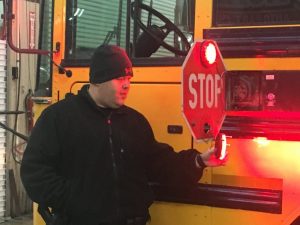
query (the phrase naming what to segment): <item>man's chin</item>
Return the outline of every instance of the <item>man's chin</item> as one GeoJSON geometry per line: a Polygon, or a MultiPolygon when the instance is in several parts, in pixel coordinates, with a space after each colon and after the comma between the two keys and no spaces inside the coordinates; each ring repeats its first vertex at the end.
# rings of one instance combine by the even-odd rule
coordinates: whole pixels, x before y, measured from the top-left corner
{"type": "Polygon", "coordinates": [[[116,102],[112,108],[116,108],[115,109],[119,108],[124,105],[124,102],[118,102],[117,104],[116,102]]]}

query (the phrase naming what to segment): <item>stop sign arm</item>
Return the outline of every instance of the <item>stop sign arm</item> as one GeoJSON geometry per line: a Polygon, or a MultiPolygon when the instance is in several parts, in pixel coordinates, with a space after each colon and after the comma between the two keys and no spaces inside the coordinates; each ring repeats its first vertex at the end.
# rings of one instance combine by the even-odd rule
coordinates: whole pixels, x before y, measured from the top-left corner
{"type": "Polygon", "coordinates": [[[225,117],[225,68],[222,57],[217,45],[214,41],[200,40],[195,43],[189,52],[182,66],[182,112],[193,137],[197,140],[210,139],[215,139],[220,130],[225,117]],[[203,53],[204,43],[208,43],[215,46],[215,61],[210,64],[205,63],[200,59],[207,53],[203,53]]]}

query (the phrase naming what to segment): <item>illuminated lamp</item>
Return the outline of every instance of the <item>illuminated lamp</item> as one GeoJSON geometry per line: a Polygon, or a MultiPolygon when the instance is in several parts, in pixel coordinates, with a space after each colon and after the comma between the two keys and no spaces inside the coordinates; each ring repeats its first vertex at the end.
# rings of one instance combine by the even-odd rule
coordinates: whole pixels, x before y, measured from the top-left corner
{"type": "Polygon", "coordinates": [[[201,62],[205,67],[209,67],[213,65],[216,62],[217,52],[215,44],[212,41],[208,40],[202,43],[200,50],[200,58],[201,62]]]}
{"type": "Polygon", "coordinates": [[[266,146],[270,143],[270,139],[269,141],[266,137],[257,137],[253,138],[254,143],[255,142],[260,146],[266,146]]]}
{"type": "Polygon", "coordinates": [[[221,159],[219,160],[223,160],[226,156],[226,150],[227,146],[226,135],[223,133],[219,133],[216,138],[215,143],[216,153],[215,151],[216,158],[221,159]]]}

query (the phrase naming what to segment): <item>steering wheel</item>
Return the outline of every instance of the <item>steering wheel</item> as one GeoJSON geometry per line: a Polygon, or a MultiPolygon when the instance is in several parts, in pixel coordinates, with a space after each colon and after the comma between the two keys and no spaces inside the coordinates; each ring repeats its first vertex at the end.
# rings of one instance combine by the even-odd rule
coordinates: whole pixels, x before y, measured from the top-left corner
{"type": "MultiPolygon", "coordinates": [[[[147,11],[149,16],[148,17],[148,22],[147,27],[142,23],[141,19],[137,17],[135,18],[138,26],[147,34],[153,39],[160,45],[177,55],[186,56],[191,46],[187,39],[180,29],[166,17],[159,12],[149,6],[140,3],[138,6],[139,8],[147,11]],[[181,50],[177,47],[171,45],[165,42],[164,39],[171,31],[175,31],[173,32],[180,37],[184,45],[185,49],[186,50],[181,50]],[[165,25],[161,26],[151,25],[151,19],[150,15],[153,14],[158,18],[165,23],[163,24],[165,25]]],[[[137,5],[134,1],[132,4],[132,9],[133,15],[135,15],[134,10],[133,8],[137,5]]]]}

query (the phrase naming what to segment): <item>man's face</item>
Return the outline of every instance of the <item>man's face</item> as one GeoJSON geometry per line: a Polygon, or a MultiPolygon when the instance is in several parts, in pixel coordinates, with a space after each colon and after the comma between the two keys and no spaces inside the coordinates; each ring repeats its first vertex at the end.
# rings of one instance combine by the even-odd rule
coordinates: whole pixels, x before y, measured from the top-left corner
{"type": "Polygon", "coordinates": [[[130,86],[130,80],[132,76],[123,76],[103,83],[97,84],[91,84],[90,87],[90,92],[92,97],[96,103],[98,105],[107,108],[118,108],[124,104],[128,94],[130,86]]]}

